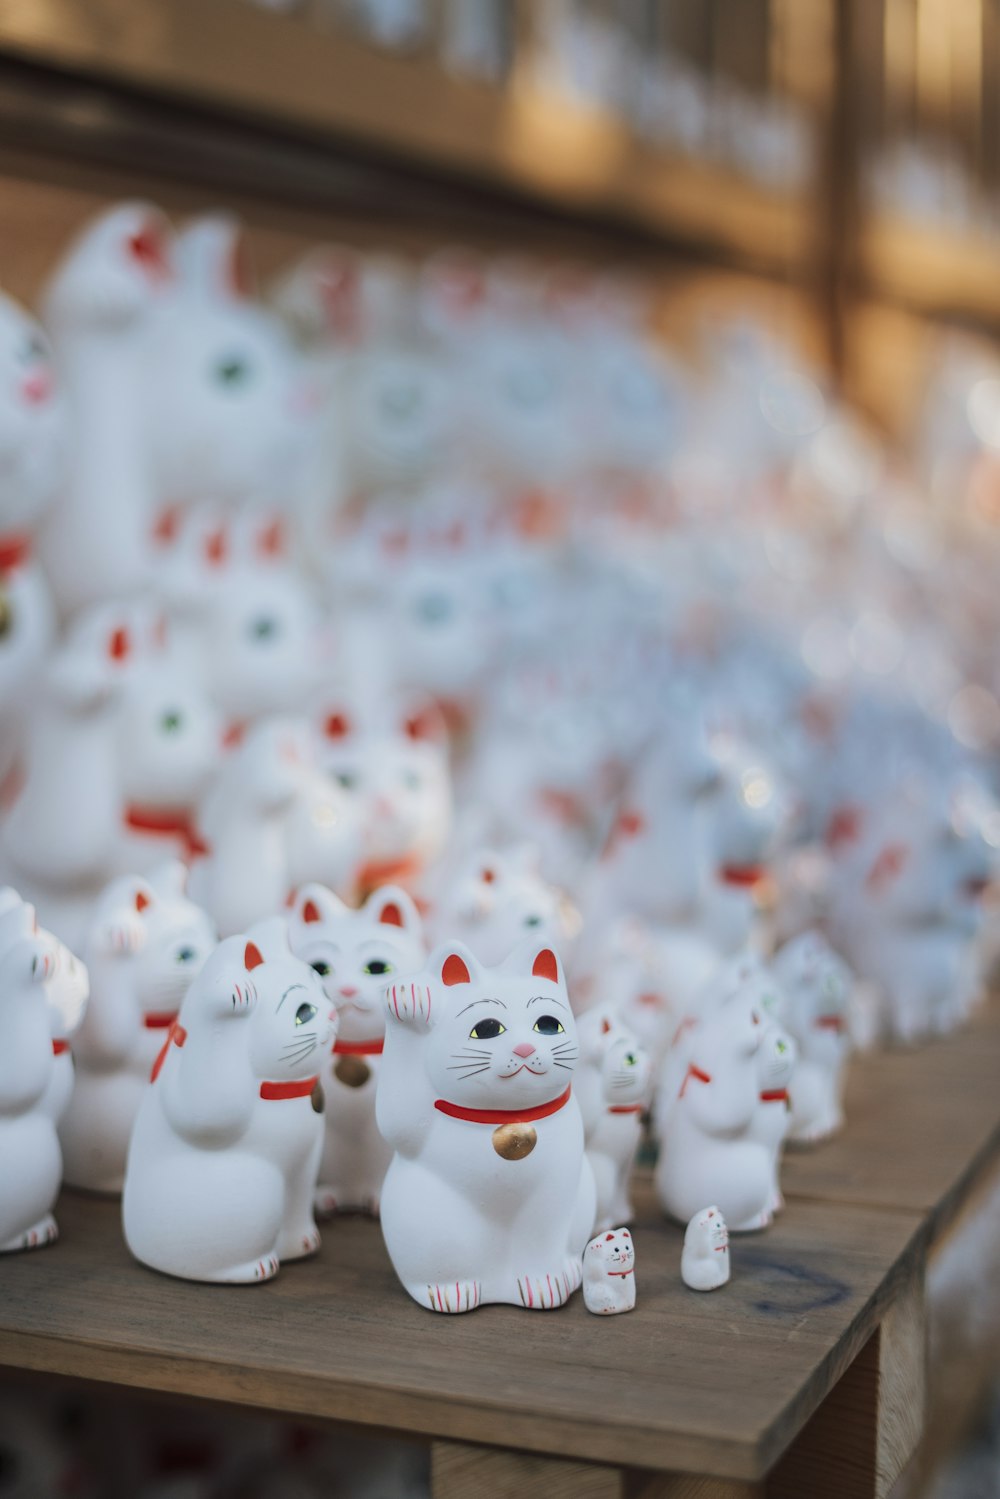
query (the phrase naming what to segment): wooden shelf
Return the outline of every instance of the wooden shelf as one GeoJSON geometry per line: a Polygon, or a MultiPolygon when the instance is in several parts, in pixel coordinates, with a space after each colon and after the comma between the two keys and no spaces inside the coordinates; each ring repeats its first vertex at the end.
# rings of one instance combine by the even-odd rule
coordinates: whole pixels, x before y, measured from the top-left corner
{"type": "Polygon", "coordinates": [[[858,279],[864,294],[891,302],[928,316],[962,319],[1000,331],[1000,240],[939,231],[923,223],[876,215],[864,226],[858,248],[858,279]]]}
{"type": "Polygon", "coordinates": [[[307,138],[342,150],[351,145],[525,197],[547,207],[623,225],[647,235],[700,247],[756,267],[800,274],[810,261],[815,215],[805,197],[767,192],[730,171],[643,148],[615,118],[544,90],[520,74],[502,88],[461,80],[427,59],[395,56],[298,19],[275,15],[235,0],[65,0],[0,0],[0,58],[27,63],[307,138]]]}
{"type": "MultiPolygon", "coordinates": [[[[820,1445],[831,1402],[858,1398],[855,1386],[905,1292],[919,1283],[925,1251],[1000,1154],[1000,1118],[994,1083],[1000,1067],[1000,1011],[994,1006],[964,1032],[916,1052],[860,1059],[851,1080],[848,1128],[841,1139],[811,1153],[789,1155],[785,1177],[788,1208],[767,1234],[733,1240],[733,1284],[716,1296],[687,1292],[679,1277],[681,1230],[662,1222],[647,1179],[639,1181],[637,1226],[639,1306],[630,1317],[598,1322],[576,1296],[565,1310],[540,1317],[493,1306],[463,1318],[435,1317],[409,1301],[395,1280],[376,1225],[355,1218],[334,1222],[315,1261],[286,1267],[273,1283],[249,1290],[173,1282],[135,1265],[122,1243],[117,1204],[66,1193],[58,1211],[63,1237],[52,1249],[4,1260],[0,1322],[0,1365],[387,1429],[449,1443],[495,1445],[558,1460],[648,1471],[693,1473],[752,1486],[769,1472],[768,1496],[792,1492],[803,1453],[820,1445]]],[[[914,1447],[919,1420],[922,1341],[910,1333],[912,1389],[899,1406],[909,1424],[894,1470],[914,1447]]],[[[850,1439],[839,1424],[840,1454],[850,1439]]]]}

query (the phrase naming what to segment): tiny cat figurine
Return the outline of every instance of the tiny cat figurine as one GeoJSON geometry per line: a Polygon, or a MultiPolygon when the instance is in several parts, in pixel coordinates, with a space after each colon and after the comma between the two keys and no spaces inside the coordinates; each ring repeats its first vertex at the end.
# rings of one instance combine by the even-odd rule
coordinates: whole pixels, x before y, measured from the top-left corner
{"type": "Polygon", "coordinates": [[[376,890],[359,910],[352,910],[331,891],[315,883],[298,890],[287,922],[290,949],[320,976],[327,999],[338,1009],[339,1031],[331,1056],[323,1064],[325,1140],[315,1200],[317,1214],[363,1210],[377,1217],[382,1185],[393,1152],[377,1130],[374,1104],[385,1036],[384,988],[419,970],[425,957],[420,917],[408,893],[391,885],[376,890]]]}
{"type": "Polygon", "coordinates": [[[95,1192],[121,1192],[130,1134],[154,1062],[177,1015],[184,993],[215,945],[215,932],[205,913],[184,895],[185,868],[170,862],[146,877],[126,876],[113,881],[100,896],[83,946],[92,989],[90,1004],[73,1046],[76,1071],[74,1091],[60,1126],[67,1184],[95,1192]]]}
{"type": "Polygon", "coordinates": [[[238,935],[221,942],[193,982],[158,1057],[141,1104],[129,1150],[123,1198],[123,1225],[128,1248],[144,1265],[181,1278],[215,1282],[254,1283],[273,1278],[281,1262],[312,1255],[320,1245],[311,1205],[323,1136],[318,1068],[335,1034],[336,1020],[314,971],[289,953],[283,931],[267,932],[267,957],[254,940],[238,935]]]}
{"type": "Polygon", "coordinates": [[[498,967],[485,968],[459,943],[436,948],[422,974],[387,989],[388,1030],[376,1101],[378,1127],[395,1152],[383,1186],[380,1221],[390,1257],[404,1288],[421,1305],[437,1312],[463,1312],[491,1302],[544,1310],[562,1306],[581,1283],[581,1256],[594,1222],[596,1195],[592,1169],[585,1155],[582,1118],[571,1085],[577,1053],[576,1028],[560,963],[552,949],[522,946],[498,967]]]}
{"type": "Polygon", "coordinates": [[[650,1098],[653,1065],[647,1052],[613,1009],[604,1005],[587,1012],[577,1023],[581,1054],[574,1083],[584,1122],[587,1154],[593,1168],[597,1189],[597,1208],[595,1227],[599,1232],[632,1220],[633,1211],[629,1196],[629,1179],[641,1136],[643,1111],[650,1098]]]}
{"type": "Polygon", "coordinates": [[[853,983],[852,971],[818,931],[807,931],[792,939],[776,955],[771,964],[787,996],[786,1023],[798,1046],[799,1058],[789,1088],[791,1102],[790,1143],[805,1144],[818,1142],[837,1132],[843,1125],[843,1096],[851,1044],[848,1028],[848,1009],[853,983]]]}
{"type": "Polygon", "coordinates": [[[678,1090],[669,1055],[664,1070],[654,1120],[661,1147],[654,1182],[666,1213],[685,1224],[709,1194],[717,1201],[727,1221],[736,1232],[765,1228],[774,1216],[774,1148],[756,1138],[759,1110],[777,1106],[761,1102],[759,1051],[768,1031],[755,995],[737,989],[715,1013],[692,1029],[686,1070],[678,1090]]]}
{"type": "Polygon", "coordinates": [[[588,1244],[583,1257],[583,1294],[586,1307],[592,1313],[603,1315],[616,1314],[634,1309],[636,1301],[636,1289],[634,1269],[635,1258],[633,1242],[628,1228],[619,1228],[601,1233],[588,1244]]]}
{"type": "Polygon", "coordinates": [[[23,903],[14,914],[17,933],[8,932],[8,944],[0,960],[0,1033],[4,1037],[0,1055],[0,1253],[39,1247],[58,1237],[53,1211],[63,1171],[56,1125],[46,1106],[53,1078],[55,1058],[43,984],[53,975],[58,959],[57,947],[47,935],[36,931],[33,908],[23,903]]]}
{"type": "Polygon", "coordinates": [[[681,1272],[684,1283],[695,1291],[710,1291],[725,1285],[730,1280],[730,1261],[728,1233],[725,1220],[719,1209],[714,1204],[694,1214],[686,1228],[681,1261],[681,1272]]]}

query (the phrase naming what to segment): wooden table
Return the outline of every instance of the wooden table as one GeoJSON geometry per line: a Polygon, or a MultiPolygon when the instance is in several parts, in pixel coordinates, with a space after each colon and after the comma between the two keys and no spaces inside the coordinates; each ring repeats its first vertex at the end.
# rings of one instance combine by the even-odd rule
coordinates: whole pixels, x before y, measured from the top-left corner
{"type": "Polygon", "coordinates": [[[375,1224],[351,1218],[329,1226],[321,1254],[258,1288],[218,1288],[171,1281],[133,1264],[120,1238],[117,1205],[67,1194],[58,1208],[63,1239],[50,1250],[0,1261],[0,1365],[424,1436],[432,1441],[434,1499],[668,1499],[840,1499],[885,1494],[917,1444],[924,1405],[923,1263],[933,1239],[1000,1153],[1000,1012],[993,1009],[963,1034],[914,1053],[859,1060],[851,1086],[851,1125],[841,1141],[787,1161],[788,1210],[767,1234],[734,1240],[732,1284],[714,1296],[691,1293],[679,1280],[681,1231],[661,1221],[647,1179],[638,1182],[637,1255],[639,1306],[631,1316],[596,1320],[576,1296],[563,1311],[537,1316],[494,1306],[462,1318],[437,1317],[413,1304],[397,1286],[375,1224]]]}

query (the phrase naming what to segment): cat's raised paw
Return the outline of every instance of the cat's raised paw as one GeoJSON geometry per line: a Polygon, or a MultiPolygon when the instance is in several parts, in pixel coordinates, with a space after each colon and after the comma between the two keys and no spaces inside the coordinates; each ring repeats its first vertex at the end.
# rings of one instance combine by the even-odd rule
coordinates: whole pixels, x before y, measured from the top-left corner
{"type": "Polygon", "coordinates": [[[405,982],[389,986],[386,992],[386,1007],[389,1017],[401,1022],[427,1026],[431,1024],[433,1002],[430,986],[405,982]]]}

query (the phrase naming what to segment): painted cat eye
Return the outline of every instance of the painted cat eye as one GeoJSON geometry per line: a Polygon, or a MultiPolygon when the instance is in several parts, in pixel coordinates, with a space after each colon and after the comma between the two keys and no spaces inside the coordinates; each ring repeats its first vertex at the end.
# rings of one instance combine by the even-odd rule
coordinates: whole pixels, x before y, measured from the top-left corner
{"type": "Polygon", "coordinates": [[[317,1007],[309,1003],[303,1003],[298,1007],[295,1017],[295,1026],[301,1026],[308,1023],[313,1020],[317,1013],[317,1007]]]}
{"type": "Polygon", "coordinates": [[[330,964],[322,960],[316,960],[310,964],[314,971],[321,977],[329,976],[331,969],[330,964]]]}
{"type": "Polygon", "coordinates": [[[542,917],[536,914],[537,915],[530,915],[524,918],[524,925],[531,928],[539,926],[542,924],[542,917]]]}
{"type": "Polygon", "coordinates": [[[262,640],[270,639],[279,633],[279,627],[277,621],[267,616],[262,616],[253,620],[250,625],[250,633],[255,639],[262,640]]]}
{"type": "Polygon", "coordinates": [[[354,773],[347,771],[340,771],[336,773],[336,780],[344,789],[351,790],[356,787],[357,778],[354,773]]]}
{"type": "Polygon", "coordinates": [[[365,964],[362,971],[367,975],[372,976],[390,974],[393,970],[393,966],[390,962],[380,959],[374,959],[365,964]]]}
{"type": "Polygon", "coordinates": [[[173,733],[179,731],[183,724],[183,715],[177,711],[170,711],[162,715],[160,722],[160,726],[163,731],[167,733],[173,733]]]}
{"type": "Polygon", "coordinates": [[[496,1019],[491,1018],[479,1021],[470,1032],[470,1038],[478,1040],[493,1039],[506,1032],[506,1027],[496,1019]]]}
{"type": "Polygon", "coordinates": [[[191,947],[183,947],[176,953],[176,960],[181,963],[188,963],[192,961],[196,958],[197,954],[195,949],[191,947]]]}
{"type": "Polygon", "coordinates": [[[638,1063],[638,1059],[635,1053],[630,1052],[625,1055],[624,1060],[626,1066],[635,1067],[638,1063]]]}
{"type": "Polygon", "coordinates": [[[49,351],[47,345],[39,335],[31,335],[25,345],[22,355],[23,361],[32,363],[49,358],[49,351]]]}
{"type": "Polygon", "coordinates": [[[556,1035],[564,1032],[564,1027],[557,1017],[550,1015],[542,1015],[536,1021],[533,1030],[544,1035],[556,1035]]]}
{"type": "Polygon", "coordinates": [[[223,384],[232,387],[240,385],[246,381],[250,373],[250,365],[244,358],[234,357],[219,362],[215,368],[215,374],[218,381],[223,384]]]}

